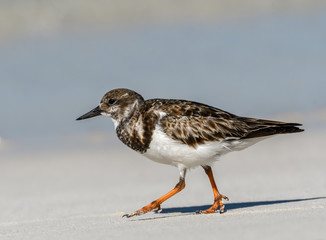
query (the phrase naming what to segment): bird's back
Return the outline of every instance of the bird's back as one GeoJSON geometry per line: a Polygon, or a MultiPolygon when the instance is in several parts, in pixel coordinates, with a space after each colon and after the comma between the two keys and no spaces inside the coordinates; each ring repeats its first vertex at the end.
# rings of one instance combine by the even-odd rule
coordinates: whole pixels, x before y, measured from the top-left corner
{"type": "Polygon", "coordinates": [[[145,111],[158,115],[158,124],[168,136],[175,140],[193,147],[210,142],[237,139],[245,139],[263,137],[277,134],[294,133],[304,131],[297,126],[301,126],[301,124],[295,123],[289,123],[253,118],[241,117],[211,106],[195,102],[183,100],[157,99],[153,99],[145,101],[145,111]]]}

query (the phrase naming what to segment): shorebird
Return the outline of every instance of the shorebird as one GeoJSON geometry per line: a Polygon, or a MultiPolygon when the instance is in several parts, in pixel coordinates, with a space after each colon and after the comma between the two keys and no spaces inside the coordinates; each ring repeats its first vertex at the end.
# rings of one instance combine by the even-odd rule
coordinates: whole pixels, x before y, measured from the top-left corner
{"type": "Polygon", "coordinates": [[[171,191],[140,209],[130,214],[124,214],[127,218],[146,213],[153,210],[161,211],[161,204],[168,199],[185,188],[185,178],[187,169],[202,166],[209,179],[214,193],[214,203],[210,208],[197,212],[202,214],[215,213],[218,209],[221,214],[225,209],[222,199],[229,199],[219,192],[214,179],[211,167],[221,156],[227,153],[244,149],[272,135],[301,132],[300,123],[290,123],[253,118],[241,117],[211,106],[192,101],[169,99],[155,99],[145,100],[140,94],[128,89],[121,88],[109,91],[102,98],[99,105],[75,120],[81,120],[101,115],[110,117],[113,121],[118,138],[129,147],[156,162],[177,167],[180,173],[179,181],[171,191]]]}

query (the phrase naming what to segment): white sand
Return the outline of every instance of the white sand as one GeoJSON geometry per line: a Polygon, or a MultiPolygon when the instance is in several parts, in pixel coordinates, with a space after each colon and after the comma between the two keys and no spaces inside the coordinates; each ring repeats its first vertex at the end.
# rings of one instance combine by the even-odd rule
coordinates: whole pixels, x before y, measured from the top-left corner
{"type": "Polygon", "coordinates": [[[0,239],[133,239],[171,239],[175,238],[192,239],[258,239],[326,239],[326,170],[325,132],[306,133],[275,137],[260,143],[244,151],[227,155],[214,166],[215,177],[220,191],[231,199],[226,204],[226,214],[194,215],[195,210],[205,209],[212,203],[213,197],[209,182],[203,170],[199,168],[190,171],[187,176],[185,190],[162,205],[163,213],[151,213],[138,217],[128,219],[120,217],[125,213],[134,211],[170,190],[178,180],[178,172],[175,168],[152,162],[126,148],[111,150],[99,150],[85,148],[79,152],[58,152],[19,156],[8,154],[0,159],[0,239]]]}

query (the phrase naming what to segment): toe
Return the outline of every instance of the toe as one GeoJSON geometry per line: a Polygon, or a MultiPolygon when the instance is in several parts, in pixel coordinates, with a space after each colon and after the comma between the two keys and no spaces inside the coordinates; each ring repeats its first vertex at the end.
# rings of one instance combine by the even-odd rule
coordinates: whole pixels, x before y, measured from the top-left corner
{"type": "Polygon", "coordinates": [[[228,197],[224,195],[220,195],[221,200],[222,198],[228,201],[229,201],[229,198],[228,197]]]}
{"type": "Polygon", "coordinates": [[[225,212],[225,208],[224,205],[220,205],[220,209],[219,213],[221,214],[225,212]]]}
{"type": "Polygon", "coordinates": [[[156,211],[157,213],[161,213],[162,211],[162,209],[160,205],[158,205],[158,207],[156,211]]]}
{"type": "Polygon", "coordinates": [[[125,214],[121,217],[125,217],[129,218],[134,216],[138,216],[142,214],[142,212],[141,212],[135,211],[137,212],[134,212],[130,214],[125,214]]]}

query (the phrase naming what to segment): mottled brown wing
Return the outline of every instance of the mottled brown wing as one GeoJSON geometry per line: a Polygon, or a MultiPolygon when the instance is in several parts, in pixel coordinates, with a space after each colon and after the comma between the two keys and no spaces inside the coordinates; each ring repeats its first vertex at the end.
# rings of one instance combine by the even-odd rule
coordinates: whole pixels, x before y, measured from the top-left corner
{"type": "Polygon", "coordinates": [[[173,139],[189,145],[195,147],[200,144],[207,142],[219,141],[230,138],[239,138],[243,137],[245,133],[238,126],[230,124],[227,121],[210,117],[192,116],[188,117],[184,117],[164,116],[160,122],[162,127],[166,134],[172,137],[173,139]]]}
{"type": "MultiPolygon", "coordinates": [[[[292,123],[287,123],[260,119],[240,117],[216,108],[206,105],[194,102],[178,100],[167,100],[158,106],[157,105],[157,110],[164,112],[166,115],[160,119],[160,124],[165,133],[175,140],[194,147],[205,142],[211,142],[223,140],[261,137],[276,134],[297,132],[304,131],[295,126],[299,126],[302,124],[292,123]]],[[[152,105],[156,105],[154,101],[152,105]]]]}

